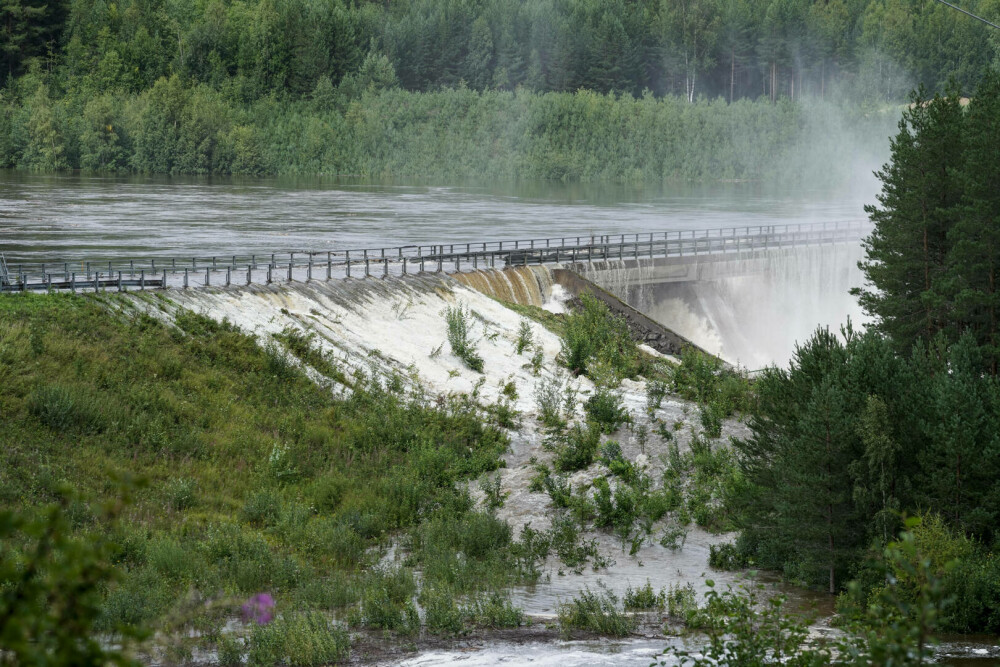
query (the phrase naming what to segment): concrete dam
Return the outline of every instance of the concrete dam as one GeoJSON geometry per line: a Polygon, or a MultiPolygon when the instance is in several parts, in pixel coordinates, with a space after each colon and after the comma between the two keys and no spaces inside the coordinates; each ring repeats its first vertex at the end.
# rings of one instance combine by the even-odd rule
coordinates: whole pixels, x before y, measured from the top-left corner
{"type": "Polygon", "coordinates": [[[848,318],[861,323],[862,315],[849,290],[863,283],[857,263],[864,257],[860,241],[869,229],[856,223],[826,223],[818,225],[781,225],[680,232],[557,238],[241,256],[122,260],[10,266],[0,261],[0,291],[58,290],[85,291],[205,290],[235,292],[305,283],[328,283],[328,292],[357,292],[346,285],[361,279],[399,278],[398,285],[421,283],[432,275],[443,284],[458,282],[502,301],[539,306],[560,302],[589,289],[628,321],[635,336],[662,352],[674,354],[687,342],[751,371],[772,363],[783,364],[793,355],[795,343],[808,337],[817,326],[837,326],[848,318]]]}

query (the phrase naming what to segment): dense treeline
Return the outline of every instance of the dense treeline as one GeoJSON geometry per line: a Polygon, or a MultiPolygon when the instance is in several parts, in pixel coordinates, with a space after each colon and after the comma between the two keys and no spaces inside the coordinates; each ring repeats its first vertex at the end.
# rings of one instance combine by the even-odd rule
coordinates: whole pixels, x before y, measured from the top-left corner
{"type": "Polygon", "coordinates": [[[318,87],[311,100],[263,99],[246,107],[232,105],[222,93],[205,84],[189,87],[177,76],[160,80],[143,93],[128,95],[68,93],[55,100],[40,77],[22,76],[19,86],[36,86],[20,105],[0,106],[0,166],[40,170],[74,168],[118,172],[219,174],[347,174],[457,179],[473,177],[635,181],[682,179],[738,179],[781,178],[827,182],[849,176],[859,154],[878,155],[893,121],[888,113],[865,116],[822,103],[800,104],[742,100],[730,105],[720,99],[689,104],[678,98],[633,97],[590,92],[537,94],[527,90],[478,92],[464,87],[420,94],[381,86],[376,73],[366,79],[362,94],[351,98],[328,85],[318,87]]]}
{"type": "Polygon", "coordinates": [[[850,577],[860,577],[868,592],[885,584],[870,561],[901,527],[904,514],[930,513],[922,538],[954,604],[946,611],[946,626],[956,631],[1000,630],[1000,617],[990,611],[1000,607],[1000,563],[993,554],[1000,541],[1000,382],[998,378],[996,267],[1000,267],[1000,196],[997,192],[1000,146],[1000,74],[988,72],[964,111],[956,93],[927,99],[923,93],[915,93],[892,145],[892,159],[879,174],[883,184],[880,205],[867,208],[876,229],[866,241],[867,261],[860,263],[869,283],[860,293],[862,304],[874,323],[864,335],[846,327],[842,338],[822,329],[798,349],[788,369],[770,369],[758,382],[758,402],[750,423],[752,437],[737,443],[743,477],[737,496],[742,513],[741,557],[839,592],[850,577]],[[959,564],[951,570],[944,565],[955,558],[959,564]]]}
{"type": "MultiPolygon", "coordinates": [[[[276,93],[307,97],[323,79],[336,86],[349,81],[368,57],[387,56],[405,89],[425,91],[464,84],[476,90],[524,87],[537,91],[590,90],[682,95],[691,101],[702,95],[728,99],[829,94],[832,82],[845,81],[852,93],[878,99],[901,99],[912,80],[940,86],[949,72],[967,87],[996,53],[986,27],[939,4],[917,0],[443,0],[411,0],[389,3],[360,0],[124,0],[116,4],[93,0],[9,0],[0,7],[3,68],[0,83],[27,70],[33,60],[54,74],[60,88],[137,93],[175,73],[187,82],[208,84],[246,102],[276,93]]],[[[992,19],[1000,17],[998,0],[973,0],[965,6],[992,19]]]]}

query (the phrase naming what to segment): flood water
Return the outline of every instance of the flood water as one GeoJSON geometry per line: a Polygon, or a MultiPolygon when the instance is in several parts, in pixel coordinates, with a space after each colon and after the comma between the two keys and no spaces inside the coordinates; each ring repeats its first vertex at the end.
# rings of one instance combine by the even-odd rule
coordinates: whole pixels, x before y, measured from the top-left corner
{"type": "Polygon", "coordinates": [[[120,178],[69,174],[45,175],[0,171],[0,248],[9,263],[96,260],[129,257],[178,257],[384,247],[415,243],[458,242],[752,226],[777,224],[864,220],[863,205],[875,191],[847,193],[787,191],[747,183],[653,187],[549,183],[437,185],[326,180],[182,178],[120,178]]]}
{"type": "MultiPolygon", "coordinates": [[[[0,171],[0,249],[9,263],[77,261],[135,257],[179,257],[364,248],[422,243],[534,238],[864,220],[863,204],[872,201],[876,189],[847,193],[789,191],[750,184],[726,184],[649,187],[548,183],[439,185],[326,180],[170,178],[120,178],[74,175],[35,175],[0,171]]],[[[608,571],[577,576],[554,573],[541,585],[515,590],[512,597],[529,613],[551,617],[560,602],[572,597],[581,585],[606,585],[620,595],[626,586],[639,587],[649,580],[657,589],[685,581],[704,591],[708,545],[717,538],[694,533],[682,552],[649,554],[641,564],[623,555],[608,571]]],[[[635,639],[624,641],[495,644],[471,649],[426,652],[410,661],[412,665],[447,664],[480,665],[504,664],[572,665],[651,664],[668,640],[635,639]]],[[[951,664],[995,664],[1000,648],[986,639],[979,641],[955,640],[941,656],[951,664]]],[[[828,614],[829,599],[786,588],[794,604],[828,614]]]]}

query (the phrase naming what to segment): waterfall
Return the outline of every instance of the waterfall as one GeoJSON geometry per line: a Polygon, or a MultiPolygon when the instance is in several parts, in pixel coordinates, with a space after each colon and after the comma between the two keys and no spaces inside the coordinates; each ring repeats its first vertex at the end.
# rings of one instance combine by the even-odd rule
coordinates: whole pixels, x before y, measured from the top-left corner
{"type": "Polygon", "coordinates": [[[541,307],[551,294],[552,288],[551,274],[546,267],[533,266],[531,267],[510,267],[503,269],[487,269],[453,274],[449,277],[482,293],[504,302],[541,307]]]}

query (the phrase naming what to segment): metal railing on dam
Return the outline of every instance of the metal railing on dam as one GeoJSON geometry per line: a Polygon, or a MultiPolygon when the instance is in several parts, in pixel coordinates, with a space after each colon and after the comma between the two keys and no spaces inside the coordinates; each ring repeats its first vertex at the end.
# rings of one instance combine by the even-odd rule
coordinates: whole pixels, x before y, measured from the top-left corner
{"type": "Polygon", "coordinates": [[[738,227],[715,229],[442,244],[414,245],[380,248],[181,258],[9,264],[0,257],[0,291],[79,290],[168,288],[268,284],[281,281],[376,277],[429,271],[446,272],[515,266],[697,256],[711,257],[778,248],[859,241],[871,229],[867,223],[845,221],[835,222],[738,227]]]}

